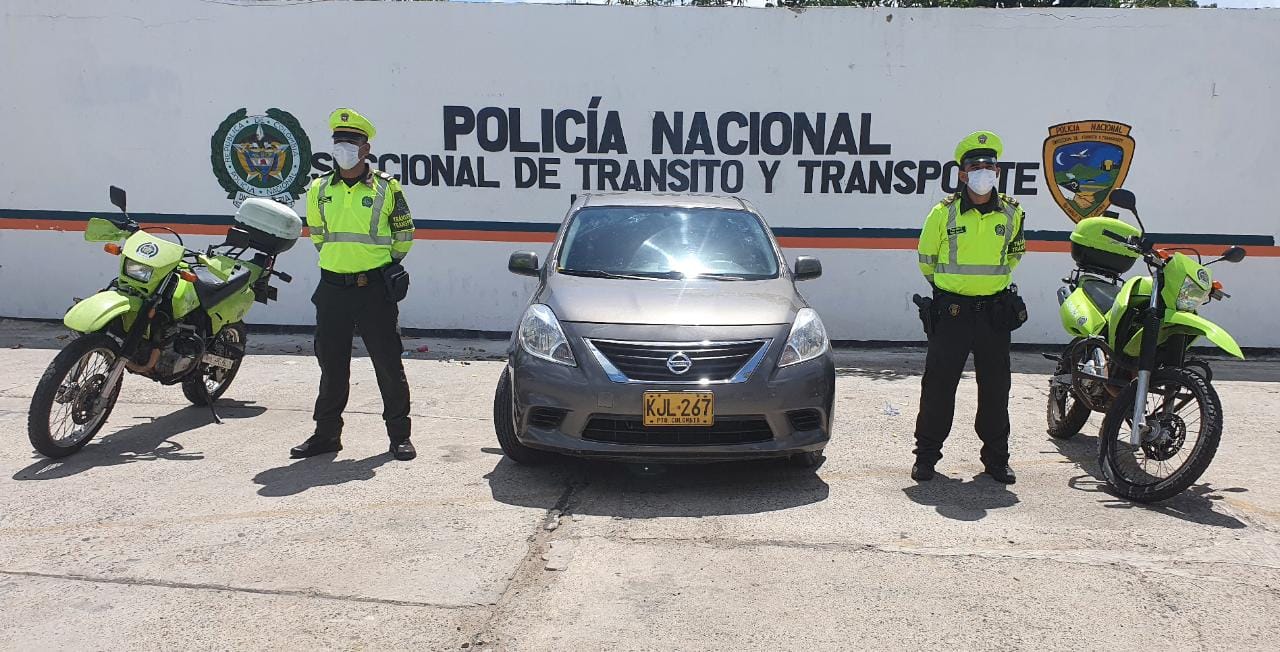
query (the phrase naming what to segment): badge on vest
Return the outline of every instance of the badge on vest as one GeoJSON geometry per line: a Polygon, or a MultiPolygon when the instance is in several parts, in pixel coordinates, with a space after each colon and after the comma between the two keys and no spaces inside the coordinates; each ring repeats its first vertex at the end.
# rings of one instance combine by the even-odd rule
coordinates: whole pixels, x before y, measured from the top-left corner
{"type": "Polygon", "coordinates": [[[373,197],[364,197],[362,200],[362,205],[367,208],[372,207],[373,203],[373,197]]]}
{"type": "Polygon", "coordinates": [[[959,226],[947,229],[947,236],[954,236],[966,233],[966,226],[959,226]]]}
{"type": "Polygon", "coordinates": [[[1005,236],[1006,228],[1004,224],[997,224],[995,227],[995,232],[997,236],[1005,236]]]}

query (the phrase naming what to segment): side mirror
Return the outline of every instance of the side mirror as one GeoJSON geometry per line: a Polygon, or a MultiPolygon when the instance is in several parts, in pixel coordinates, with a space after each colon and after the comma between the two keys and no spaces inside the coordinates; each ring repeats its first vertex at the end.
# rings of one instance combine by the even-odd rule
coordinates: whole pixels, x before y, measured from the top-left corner
{"type": "Polygon", "coordinates": [[[527,276],[538,276],[540,272],[539,259],[537,254],[533,252],[516,252],[511,254],[508,265],[508,270],[512,273],[527,276]]]}
{"type": "Polygon", "coordinates": [[[1228,262],[1237,263],[1243,260],[1246,256],[1247,251],[1243,248],[1238,246],[1232,246],[1225,251],[1220,258],[1228,262]]]}
{"type": "Polygon", "coordinates": [[[110,199],[111,203],[119,209],[122,213],[127,213],[126,204],[126,191],[116,186],[110,186],[109,191],[110,199]]]}
{"type": "Polygon", "coordinates": [[[1111,191],[1109,198],[1110,203],[1118,207],[1131,211],[1136,210],[1136,197],[1132,192],[1122,188],[1118,188],[1111,191]]]}
{"type": "Polygon", "coordinates": [[[801,281],[819,278],[822,274],[822,266],[820,260],[814,257],[806,256],[798,256],[795,260],[793,274],[794,280],[801,281]]]}
{"type": "Polygon", "coordinates": [[[120,228],[110,220],[102,218],[90,218],[87,224],[84,237],[87,242],[114,242],[125,238],[129,235],[128,232],[120,228]]]}

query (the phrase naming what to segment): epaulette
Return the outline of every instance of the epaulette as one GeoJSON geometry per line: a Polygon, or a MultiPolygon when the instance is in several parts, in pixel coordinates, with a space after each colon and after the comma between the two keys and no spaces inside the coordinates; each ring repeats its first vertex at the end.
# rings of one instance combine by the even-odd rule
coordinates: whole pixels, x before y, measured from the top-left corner
{"type": "Polygon", "coordinates": [[[375,169],[374,173],[385,180],[390,181],[394,180],[397,178],[384,171],[379,169],[375,169]]]}
{"type": "Polygon", "coordinates": [[[939,205],[945,206],[949,205],[960,199],[961,195],[959,191],[948,196],[941,201],[939,205]]]}
{"type": "Polygon", "coordinates": [[[1015,199],[1009,195],[1001,194],[1000,196],[1002,201],[1016,208],[1019,207],[1019,202],[1015,199]]]}

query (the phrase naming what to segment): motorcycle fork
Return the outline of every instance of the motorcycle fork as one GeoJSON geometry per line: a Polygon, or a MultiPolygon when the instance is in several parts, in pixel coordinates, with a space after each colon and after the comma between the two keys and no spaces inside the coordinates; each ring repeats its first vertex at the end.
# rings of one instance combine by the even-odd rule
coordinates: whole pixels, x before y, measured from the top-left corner
{"type": "Polygon", "coordinates": [[[1158,344],[1160,324],[1163,312],[1163,303],[1160,297],[1160,286],[1161,270],[1157,269],[1152,275],[1151,301],[1144,320],[1142,345],[1139,360],[1139,366],[1130,439],[1130,445],[1138,447],[1151,429],[1146,421],[1147,396],[1150,385],[1150,378],[1155,365],[1155,358],[1158,344]]]}

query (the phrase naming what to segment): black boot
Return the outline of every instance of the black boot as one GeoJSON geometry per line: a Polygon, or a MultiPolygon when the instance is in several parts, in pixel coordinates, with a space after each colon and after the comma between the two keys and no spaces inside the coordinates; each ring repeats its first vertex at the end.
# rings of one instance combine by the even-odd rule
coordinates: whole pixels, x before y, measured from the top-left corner
{"type": "Polygon", "coordinates": [[[911,472],[911,479],[918,481],[928,481],[933,479],[935,475],[935,471],[933,465],[927,465],[921,462],[918,462],[913,465],[911,472]]]}
{"type": "Polygon", "coordinates": [[[396,460],[407,461],[414,459],[416,456],[416,450],[411,442],[407,439],[399,442],[392,442],[390,446],[390,452],[396,460]]]}
{"type": "Polygon", "coordinates": [[[1016,477],[1012,468],[1007,465],[1000,467],[986,467],[985,472],[997,481],[1006,484],[1014,484],[1016,481],[1016,477]]]}
{"type": "Polygon", "coordinates": [[[291,449],[290,454],[290,458],[304,458],[331,452],[337,452],[342,450],[341,442],[339,437],[329,436],[323,436],[318,434],[312,436],[301,444],[291,449]]]}

